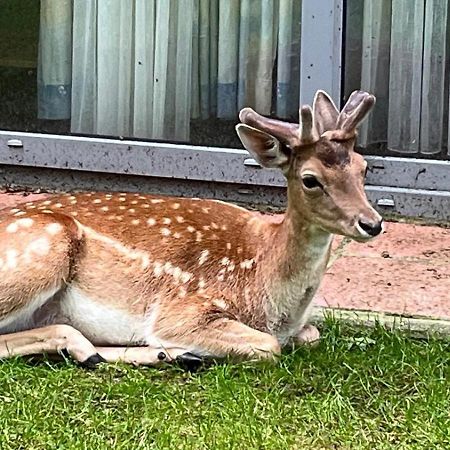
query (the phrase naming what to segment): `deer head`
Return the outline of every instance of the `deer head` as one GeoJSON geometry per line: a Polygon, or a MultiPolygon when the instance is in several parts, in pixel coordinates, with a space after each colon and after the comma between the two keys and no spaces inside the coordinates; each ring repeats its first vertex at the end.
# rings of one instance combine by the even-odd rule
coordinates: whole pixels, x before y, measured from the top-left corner
{"type": "Polygon", "coordinates": [[[330,97],[324,91],[318,91],[315,96],[312,109],[307,105],[300,108],[300,125],[262,117],[250,108],[244,108],[240,113],[240,123],[235,128],[244,146],[262,167],[281,169],[287,179],[288,189],[288,213],[330,233],[344,235],[359,241],[366,241],[381,233],[383,228],[382,218],[369,204],[364,189],[364,182],[367,165],[362,156],[355,152],[356,129],[375,103],[375,97],[363,91],[354,91],[340,113],[330,97]]]}

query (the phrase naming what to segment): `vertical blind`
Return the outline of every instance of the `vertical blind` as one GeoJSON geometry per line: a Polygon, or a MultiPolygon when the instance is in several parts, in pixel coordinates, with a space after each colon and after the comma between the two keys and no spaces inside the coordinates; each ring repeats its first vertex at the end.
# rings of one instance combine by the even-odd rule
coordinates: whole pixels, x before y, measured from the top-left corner
{"type": "Polygon", "coordinates": [[[39,72],[39,117],[51,119],[71,118],[71,131],[78,133],[131,136],[144,138],[188,140],[190,119],[215,117],[235,120],[241,107],[250,106],[264,114],[288,118],[298,114],[301,0],[72,0],[41,0],[41,18],[39,72]]]}
{"type": "Polygon", "coordinates": [[[349,0],[347,22],[346,93],[360,87],[377,95],[377,106],[362,128],[360,141],[363,146],[384,143],[389,150],[407,154],[429,155],[448,154],[449,70],[450,55],[449,50],[450,29],[448,22],[448,0],[349,0]]]}

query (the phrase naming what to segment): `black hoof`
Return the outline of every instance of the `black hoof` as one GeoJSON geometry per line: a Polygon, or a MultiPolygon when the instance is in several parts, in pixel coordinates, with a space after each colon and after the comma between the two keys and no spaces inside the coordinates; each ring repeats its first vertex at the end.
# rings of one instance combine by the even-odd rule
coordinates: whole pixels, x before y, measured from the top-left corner
{"type": "Polygon", "coordinates": [[[98,364],[106,362],[106,360],[98,353],[91,356],[84,361],[80,363],[80,366],[86,369],[95,369],[98,365],[98,364]]]}
{"type": "Polygon", "coordinates": [[[202,358],[192,353],[188,352],[181,355],[177,356],[174,363],[184,370],[190,372],[195,372],[199,370],[204,362],[202,358]]]}

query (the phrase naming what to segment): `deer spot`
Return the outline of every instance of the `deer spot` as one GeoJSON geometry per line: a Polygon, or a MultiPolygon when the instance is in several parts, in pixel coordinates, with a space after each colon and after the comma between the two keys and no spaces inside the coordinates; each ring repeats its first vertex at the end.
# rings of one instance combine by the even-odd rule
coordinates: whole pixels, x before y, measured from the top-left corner
{"type": "Polygon", "coordinates": [[[20,227],[28,228],[32,226],[34,222],[33,219],[29,218],[25,218],[17,220],[16,224],[20,227]]]}
{"type": "Polygon", "coordinates": [[[226,269],[225,268],[221,269],[218,273],[217,278],[219,281],[223,281],[225,277],[225,273],[226,269]]]}
{"type": "Polygon", "coordinates": [[[209,251],[207,250],[203,250],[200,255],[198,262],[198,263],[200,266],[204,264],[208,258],[209,254],[209,251]]]}
{"type": "Polygon", "coordinates": [[[25,249],[25,253],[33,253],[42,256],[46,255],[49,252],[50,248],[50,244],[47,238],[38,238],[30,243],[25,249]]]}
{"type": "Polygon", "coordinates": [[[61,231],[62,229],[62,225],[58,223],[51,223],[45,227],[46,231],[51,235],[55,235],[61,231]]]}
{"type": "Polygon", "coordinates": [[[19,253],[14,249],[10,249],[5,251],[5,268],[8,269],[13,269],[17,267],[17,260],[19,253]]]}
{"type": "Polygon", "coordinates": [[[18,231],[18,227],[17,222],[14,222],[10,224],[6,227],[6,232],[11,233],[16,233],[18,231]]]}
{"type": "Polygon", "coordinates": [[[190,273],[186,272],[182,272],[181,276],[180,278],[183,283],[186,283],[191,280],[191,279],[193,275],[190,273]]]}
{"type": "Polygon", "coordinates": [[[147,269],[150,265],[150,259],[147,255],[143,255],[141,265],[142,269],[147,269]]]}
{"type": "Polygon", "coordinates": [[[243,269],[251,269],[254,263],[254,260],[252,259],[246,259],[240,263],[240,267],[243,269]]]}
{"type": "Polygon", "coordinates": [[[214,299],[212,302],[213,305],[219,308],[224,310],[228,309],[228,306],[224,300],[220,299],[214,299]]]}
{"type": "Polygon", "coordinates": [[[160,232],[163,236],[170,236],[171,232],[168,228],[162,228],[161,227],[160,232]]]}
{"type": "Polygon", "coordinates": [[[161,263],[157,262],[155,262],[153,272],[155,276],[159,278],[160,277],[163,275],[164,271],[164,267],[161,263]]]}

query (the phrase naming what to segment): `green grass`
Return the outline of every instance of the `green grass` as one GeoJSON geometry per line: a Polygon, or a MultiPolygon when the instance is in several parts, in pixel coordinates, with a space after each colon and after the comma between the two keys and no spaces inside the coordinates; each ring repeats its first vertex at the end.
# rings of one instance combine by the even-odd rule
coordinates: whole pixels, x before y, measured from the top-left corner
{"type": "Polygon", "coordinates": [[[353,331],[341,328],[337,322],[329,321],[324,330],[322,343],[314,349],[301,349],[292,354],[285,354],[277,366],[264,364],[216,365],[196,374],[188,374],[173,368],[165,370],[119,366],[104,366],[93,372],[84,371],[70,362],[54,363],[42,362],[35,367],[20,359],[0,363],[0,449],[107,449],[207,449],[361,449],[450,449],[450,391],[449,374],[450,352],[449,342],[434,340],[415,340],[399,333],[388,332],[382,329],[353,331]]]}

